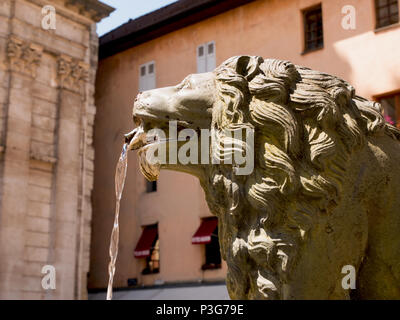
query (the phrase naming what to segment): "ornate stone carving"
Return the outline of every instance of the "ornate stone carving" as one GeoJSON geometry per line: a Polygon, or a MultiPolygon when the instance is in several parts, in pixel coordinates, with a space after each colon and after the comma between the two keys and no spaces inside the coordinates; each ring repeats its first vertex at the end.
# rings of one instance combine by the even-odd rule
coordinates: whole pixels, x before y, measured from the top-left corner
{"type": "Polygon", "coordinates": [[[36,77],[36,70],[40,63],[43,49],[41,46],[25,41],[14,36],[10,36],[7,47],[7,55],[9,62],[11,70],[29,75],[32,77],[36,77]]]}
{"type": "MultiPolygon", "coordinates": [[[[248,142],[243,138],[228,138],[227,132],[249,127],[254,128],[254,170],[248,175],[236,175],[237,167],[231,164],[161,164],[161,168],[176,170],[192,174],[200,180],[211,212],[217,216],[221,253],[228,266],[227,287],[232,299],[346,299],[353,297],[360,299],[400,299],[400,237],[398,228],[400,224],[400,168],[400,130],[385,122],[380,105],[355,95],[355,89],[342,79],[284,61],[251,56],[238,56],[227,60],[213,72],[188,76],[179,86],[157,89],[139,94],[134,104],[134,119],[146,133],[152,128],[168,128],[168,119],[178,119],[182,127],[194,129],[200,135],[200,129],[214,129],[216,138],[211,148],[212,156],[220,160],[238,150],[247,152],[248,142]],[[356,289],[351,292],[341,284],[345,274],[341,271],[351,265],[356,271],[356,289]]],[[[140,131],[140,135],[127,136],[131,146],[137,145],[138,154],[148,154],[152,140],[140,131]]],[[[146,163],[148,156],[141,156],[141,168],[147,178],[156,179],[159,168],[146,163]]]]}
{"type": "Polygon", "coordinates": [[[61,55],[58,60],[58,71],[59,83],[62,88],[68,89],[74,91],[80,92],[82,88],[83,84],[88,78],[88,74],[89,66],[83,62],[72,58],[65,55],[61,55]]]}
{"type": "Polygon", "coordinates": [[[98,22],[105,17],[109,16],[109,14],[115,10],[115,9],[99,1],[95,0],[66,0],[66,7],[75,7],[79,9],[79,14],[83,15],[97,22],[98,22]]]}

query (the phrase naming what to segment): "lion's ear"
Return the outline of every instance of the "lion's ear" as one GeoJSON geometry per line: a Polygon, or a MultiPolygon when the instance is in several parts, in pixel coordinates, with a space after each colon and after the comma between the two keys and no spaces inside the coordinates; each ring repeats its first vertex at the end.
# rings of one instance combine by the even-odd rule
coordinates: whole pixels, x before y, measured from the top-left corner
{"type": "Polygon", "coordinates": [[[262,57],[256,56],[236,56],[229,59],[224,63],[224,67],[230,68],[234,70],[238,74],[244,77],[248,82],[252,80],[260,71],[259,66],[264,61],[262,57]]]}

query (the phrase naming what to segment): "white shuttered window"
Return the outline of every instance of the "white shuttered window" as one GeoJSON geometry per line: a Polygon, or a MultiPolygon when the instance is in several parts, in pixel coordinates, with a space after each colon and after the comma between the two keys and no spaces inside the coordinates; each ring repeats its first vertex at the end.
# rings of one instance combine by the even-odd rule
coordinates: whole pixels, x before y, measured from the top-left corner
{"type": "Polygon", "coordinates": [[[139,91],[144,91],[154,89],[156,88],[156,74],[155,63],[156,62],[152,61],[147,63],[140,66],[139,69],[139,91]]]}
{"type": "Polygon", "coordinates": [[[215,44],[214,40],[210,42],[201,45],[197,47],[197,71],[198,73],[209,72],[214,70],[216,66],[215,44]]]}

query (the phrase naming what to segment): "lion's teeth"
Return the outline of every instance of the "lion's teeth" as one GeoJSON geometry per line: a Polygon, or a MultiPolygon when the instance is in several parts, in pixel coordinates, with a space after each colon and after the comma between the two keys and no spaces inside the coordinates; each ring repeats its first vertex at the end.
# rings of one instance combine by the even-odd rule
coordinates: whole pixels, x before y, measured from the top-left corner
{"type": "Polygon", "coordinates": [[[138,127],[136,132],[129,143],[129,145],[128,149],[130,150],[134,150],[138,149],[146,144],[146,135],[143,130],[142,128],[138,127]]]}

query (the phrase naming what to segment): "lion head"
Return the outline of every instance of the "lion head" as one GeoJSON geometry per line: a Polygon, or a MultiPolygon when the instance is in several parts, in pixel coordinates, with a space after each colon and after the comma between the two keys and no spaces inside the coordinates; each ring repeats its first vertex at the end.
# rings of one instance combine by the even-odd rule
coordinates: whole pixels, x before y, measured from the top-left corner
{"type": "MultiPolygon", "coordinates": [[[[190,75],[176,86],[157,89],[140,93],[134,103],[133,118],[139,129],[138,138],[131,141],[133,134],[128,136],[132,148],[139,149],[142,172],[150,180],[157,178],[159,169],[171,169],[189,173],[198,177],[205,192],[207,202],[212,213],[219,217],[219,236],[222,255],[228,265],[227,285],[231,298],[245,299],[272,298],[284,298],[287,294],[285,285],[290,281],[291,269],[295,266],[302,246],[320,215],[327,214],[340,203],[348,163],[355,150],[363,147],[369,135],[389,135],[396,139],[400,137],[400,131],[384,122],[380,105],[357,96],[353,87],[337,77],[295,65],[290,62],[253,56],[236,56],[227,60],[212,72],[190,75]],[[221,162],[197,163],[179,163],[149,164],[145,156],[152,139],[147,133],[154,128],[164,129],[168,141],[171,119],[176,121],[178,130],[191,129],[200,137],[202,130],[212,130],[214,139],[210,146],[210,159],[219,159],[221,162]],[[251,147],[254,152],[254,169],[247,175],[237,175],[238,164],[233,161],[227,163],[221,160],[230,159],[233,152],[249,152],[249,143],[244,135],[235,139],[228,133],[252,129],[255,137],[251,147]]],[[[177,144],[187,143],[178,139],[177,144]]],[[[166,149],[170,149],[170,143],[166,143],[166,149]]]]}

